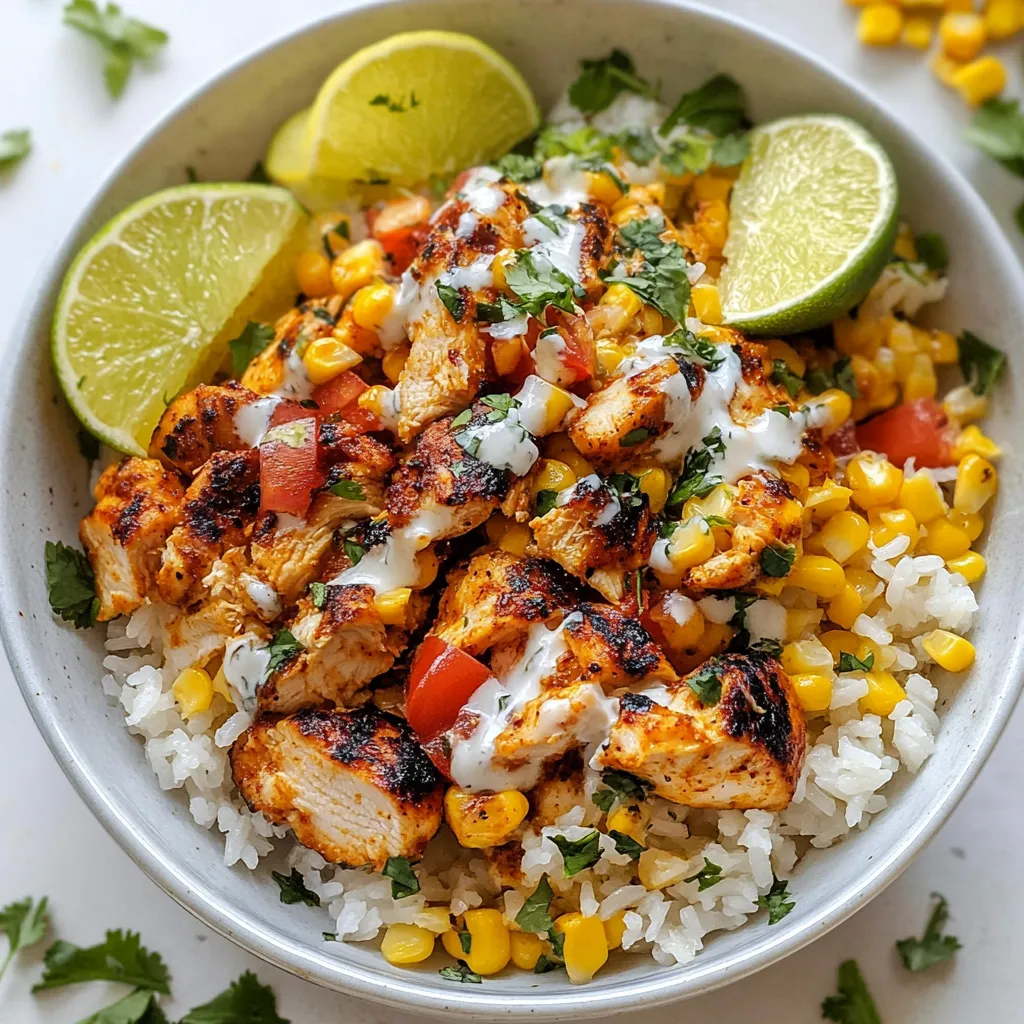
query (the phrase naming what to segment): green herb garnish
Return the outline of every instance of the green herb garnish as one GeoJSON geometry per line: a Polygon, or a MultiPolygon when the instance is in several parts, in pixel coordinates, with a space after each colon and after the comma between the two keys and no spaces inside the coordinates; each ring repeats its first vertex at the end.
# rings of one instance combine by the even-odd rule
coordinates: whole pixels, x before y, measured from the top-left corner
{"type": "Polygon", "coordinates": [[[653,96],[653,91],[649,84],[637,76],[631,58],[624,52],[616,48],[605,58],[594,60],[580,60],[582,73],[568,89],[569,102],[578,110],[587,114],[597,113],[607,108],[622,91],[629,91],[644,96],[653,96]]]}
{"type": "Polygon", "coordinates": [[[420,884],[410,862],[406,857],[388,857],[381,874],[392,879],[392,897],[397,900],[414,894],[420,891],[420,884]]]}
{"type": "Polygon", "coordinates": [[[915,245],[918,261],[924,263],[930,271],[942,273],[947,270],[949,261],[948,250],[945,239],[940,234],[933,232],[924,232],[915,237],[915,245]]]}
{"type": "Polygon", "coordinates": [[[768,926],[777,924],[794,909],[795,903],[790,898],[787,881],[773,878],[773,883],[768,892],[758,898],[758,905],[769,912],[768,926]]]}
{"type": "Polygon", "coordinates": [[[31,134],[29,129],[11,129],[0,134],[0,168],[11,167],[26,157],[31,152],[31,134]]]}
{"type": "Polygon", "coordinates": [[[550,932],[553,926],[553,920],[549,911],[553,896],[553,892],[546,872],[541,877],[536,889],[526,900],[515,918],[515,922],[523,932],[545,933],[550,932]]]}
{"type": "Polygon", "coordinates": [[[535,517],[542,517],[556,507],[558,492],[549,489],[545,489],[538,492],[535,497],[535,517]]]}
{"type": "Polygon", "coordinates": [[[875,656],[873,652],[868,652],[863,659],[859,659],[854,655],[845,651],[841,651],[838,668],[838,673],[855,672],[869,672],[873,667],[875,660],[875,656]]]}
{"type": "Polygon", "coordinates": [[[456,322],[461,322],[466,310],[466,302],[461,290],[437,280],[435,286],[437,293],[443,304],[456,322]]]}
{"type": "Polygon", "coordinates": [[[540,162],[532,157],[515,153],[507,153],[492,164],[504,177],[513,182],[520,183],[536,179],[541,176],[542,166],[540,162]]]}
{"type": "Polygon", "coordinates": [[[931,897],[937,901],[930,915],[923,935],[920,939],[912,937],[897,941],[895,945],[905,968],[913,972],[920,972],[940,963],[950,960],[961,947],[959,940],[954,936],[941,934],[946,924],[949,914],[947,901],[941,894],[933,893],[931,897]]]}
{"type": "Polygon", "coordinates": [[[232,371],[235,377],[240,377],[253,359],[263,351],[274,339],[275,331],[271,326],[255,322],[249,321],[239,336],[228,342],[232,358],[232,371]]]}
{"type": "Polygon", "coordinates": [[[51,608],[62,620],[72,622],[76,628],[87,628],[95,624],[99,608],[99,601],[95,592],[95,577],[91,566],[84,553],[59,541],[54,543],[49,541],[45,543],[44,554],[48,598],[51,608]]]}
{"type": "Polygon", "coordinates": [[[616,830],[612,830],[607,834],[615,841],[615,848],[618,853],[627,855],[634,861],[638,860],[645,847],[630,836],[616,830]]]}
{"type": "Polygon", "coordinates": [[[678,125],[684,124],[693,128],[703,128],[715,136],[722,137],[746,128],[745,99],[742,89],[734,79],[724,74],[718,74],[690,92],[684,93],[659,129],[661,135],[666,136],[678,125]]]}
{"type": "Polygon", "coordinates": [[[304,650],[303,645],[299,643],[292,633],[286,629],[282,629],[275,636],[268,649],[270,654],[267,670],[269,674],[290,660],[304,650]]]}
{"type": "Polygon", "coordinates": [[[621,228],[619,235],[621,248],[626,255],[625,260],[614,264],[611,272],[602,276],[606,284],[622,283],[626,285],[645,302],[679,324],[684,323],[688,311],[690,287],[685,256],[682,248],[674,241],[665,242],[659,237],[664,228],[651,219],[631,221],[621,228]]]}
{"type": "Polygon", "coordinates": [[[119,930],[107,930],[104,942],[91,947],[82,947],[60,940],[51,945],[45,954],[43,977],[31,990],[36,992],[82,982],[100,980],[119,982],[155,992],[169,993],[169,973],[160,955],[143,948],[138,933],[119,930]]]}
{"type": "Polygon", "coordinates": [[[46,897],[37,901],[29,897],[9,904],[0,910],[0,931],[7,936],[9,945],[8,950],[0,966],[0,979],[19,950],[28,948],[43,939],[48,929],[47,907],[48,901],[46,897]]]}
{"type": "Polygon", "coordinates": [[[720,668],[717,663],[709,661],[685,679],[687,684],[704,706],[710,706],[717,705],[721,698],[722,690],[722,680],[720,674],[720,668]]]}
{"type": "Polygon", "coordinates": [[[311,907],[317,907],[321,905],[319,896],[306,887],[300,872],[294,867],[288,876],[280,872],[272,871],[272,876],[279,886],[280,892],[280,902],[289,905],[293,905],[301,903],[311,907]]]}
{"type": "Polygon", "coordinates": [[[770,379],[785,388],[791,398],[795,398],[804,385],[804,379],[792,371],[784,359],[774,359],[772,373],[770,379]]]}
{"type": "Polygon", "coordinates": [[[596,829],[575,840],[570,840],[564,836],[556,835],[549,837],[559,850],[562,855],[564,867],[564,877],[570,877],[585,869],[590,867],[600,859],[600,834],[596,829]]]}
{"type": "Polygon", "coordinates": [[[440,969],[439,972],[440,976],[448,980],[464,983],[482,984],[482,979],[480,975],[470,970],[468,966],[460,962],[455,966],[447,966],[440,969]]]}
{"type": "Polygon", "coordinates": [[[337,496],[348,500],[357,501],[365,501],[366,497],[362,485],[355,481],[347,479],[341,479],[330,487],[331,493],[337,496]]]}
{"type": "Polygon", "coordinates": [[[572,280],[564,273],[546,261],[537,264],[530,249],[516,250],[515,260],[505,266],[506,283],[521,302],[521,309],[538,317],[549,304],[568,312],[572,312],[574,308],[574,286],[572,280]]]}
{"type": "Polygon", "coordinates": [[[958,340],[959,363],[962,374],[974,393],[980,396],[986,396],[992,393],[1007,359],[1004,353],[966,329],[958,340]]]}
{"type": "Polygon", "coordinates": [[[703,891],[719,883],[722,879],[722,868],[712,862],[707,857],[703,857],[704,865],[697,873],[683,880],[688,883],[697,882],[698,886],[698,891],[703,891]]]}
{"type": "MultiPolygon", "coordinates": [[[[224,991],[208,1002],[192,1009],[181,1020],[180,1024],[290,1024],[278,1015],[275,994],[269,986],[262,984],[252,972],[246,971],[224,991]]],[[[159,1024],[158,1021],[146,1021],[139,1024],[159,1024]]]]}
{"type": "Polygon", "coordinates": [[[796,558],[796,550],[794,546],[769,544],[762,549],[759,560],[761,568],[765,575],[777,578],[786,576],[790,571],[796,558]]]}
{"type": "Polygon", "coordinates": [[[826,998],[823,1002],[821,1008],[823,1018],[842,1024],[881,1024],[881,1018],[855,960],[847,960],[840,964],[837,973],[837,984],[838,994],[826,998]]]}

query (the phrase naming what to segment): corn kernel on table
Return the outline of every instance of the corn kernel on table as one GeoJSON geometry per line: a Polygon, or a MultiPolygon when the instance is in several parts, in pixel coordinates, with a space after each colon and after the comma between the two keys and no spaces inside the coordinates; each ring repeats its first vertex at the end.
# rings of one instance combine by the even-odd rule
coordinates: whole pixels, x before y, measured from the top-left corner
{"type": "MultiPolygon", "coordinates": [[[[1024,981],[1018,966],[1024,957],[1024,890],[1015,880],[1024,822],[996,814],[1019,807],[1024,773],[1017,750],[1024,741],[1024,712],[1022,707],[969,795],[918,861],[869,907],[807,949],[750,979],[682,1006],[644,1013],[645,1024],[709,1017],[726,1022],[756,1019],[766,1024],[809,1024],[820,1019],[820,1000],[833,990],[837,963],[856,956],[886,1021],[905,1024],[1020,1021],[1024,981]],[[964,944],[954,964],[911,975],[897,961],[893,941],[921,931],[933,889],[948,896],[953,916],[948,930],[964,944]]],[[[32,276],[111,165],[177,100],[240,55],[288,30],[345,6],[342,0],[221,0],[217,3],[126,0],[128,12],[170,32],[171,43],[151,69],[135,71],[121,100],[111,102],[102,85],[99,55],[89,40],[61,26],[60,3],[37,0],[4,0],[0,44],[0,130],[31,126],[35,152],[0,182],[0,308],[11,323],[32,276]]],[[[6,695],[4,743],[0,745],[0,821],[0,905],[29,894],[50,896],[54,932],[69,941],[89,946],[111,926],[138,929],[145,943],[163,954],[173,975],[175,1000],[163,1006],[172,1019],[218,992],[247,968],[276,989],[280,1014],[298,1024],[343,1019],[352,1024],[403,1024],[418,1019],[318,989],[259,961],[207,929],[156,888],[103,831],[69,785],[39,737],[0,655],[0,687],[6,695]]],[[[1024,238],[1013,225],[1012,211],[1024,195],[1022,183],[963,143],[958,135],[968,115],[961,99],[931,76],[927,56],[911,46],[866,48],[856,40],[857,10],[837,0],[719,0],[711,4],[772,29],[860,80],[961,169],[990,203],[1020,254],[1024,255],[1024,238]]],[[[39,948],[19,957],[0,984],[0,1020],[14,1024],[51,1024],[79,1020],[124,993],[122,988],[95,983],[32,997],[29,987],[40,971],[39,948]]],[[[996,49],[1010,71],[1009,95],[1019,95],[1022,34],[996,49]]]]}

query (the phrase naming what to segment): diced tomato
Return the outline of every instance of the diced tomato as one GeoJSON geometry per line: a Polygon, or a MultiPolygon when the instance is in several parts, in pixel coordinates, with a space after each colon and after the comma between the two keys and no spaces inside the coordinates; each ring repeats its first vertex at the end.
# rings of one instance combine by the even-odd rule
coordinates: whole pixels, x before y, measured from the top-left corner
{"type": "Polygon", "coordinates": [[[284,400],[274,407],[268,425],[269,429],[297,420],[309,417],[314,415],[314,411],[303,407],[299,402],[284,400]]]}
{"type": "Polygon", "coordinates": [[[852,418],[848,418],[845,422],[840,425],[827,440],[828,446],[836,457],[845,457],[855,454],[859,449],[856,424],[852,418]]]}
{"type": "Polygon", "coordinates": [[[412,661],[407,685],[406,716],[414,731],[424,740],[429,740],[453,725],[461,709],[472,694],[490,675],[488,668],[471,656],[435,636],[427,636],[419,647],[412,661]]]}
{"type": "Polygon", "coordinates": [[[353,404],[346,408],[340,415],[341,422],[345,427],[345,433],[352,436],[359,435],[382,429],[382,425],[374,414],[370,411],[353,404]]]}
{"type": "Polygon", "coordinates": [[[596,365],[596,346],[592,329],[589,322],[585,316],[567,312],[548,305],[545,315],[547,323],[556,327],[565,347],[560,357],[562,363],[572,375],[571,384],[594,377],[596,365]]]}
{"type": "Polygon", "coordinates": [[[443,776],[451,781],[451,745],[450,738],[447,732],[441,732],[430,739],[422,742],[421,747],[436,768],[443,776]]]}
{"type": "Polygon", "coordinates": [[[884,453],[894,465],[900,466],[912,456],[917,467],[935,468],[949,465],[952,461],[952,447],[956,433],[941,405],[931,398],[924,398],[894,407],[857,426],[856,435],[861,448],[884,453]]]}
{"type": "Polygon", "coordinates": [[[392,231],[376,236],[384,249],[386,255],[391,261],[393,272],[397,275],[402,274],[412,262],[428,234],[428,225],[420,224],[392,231]]]}
{"type": "Polygon", "coordinates": [[[275,424],[272,417],[271,426],[260,445],[261,510],[304,516],[309,506],[313,490],[323,481],[317,462],[317,418],[306,411],[306,416],[275,424]]]}
{"type": "Polygon", "coordinates": [[[357,400],[360,395],[368,389],[368,385],[353,371],[347,370],[323,384],[313,388],[312,397],[323,414],[340,413],[357,400]]]}

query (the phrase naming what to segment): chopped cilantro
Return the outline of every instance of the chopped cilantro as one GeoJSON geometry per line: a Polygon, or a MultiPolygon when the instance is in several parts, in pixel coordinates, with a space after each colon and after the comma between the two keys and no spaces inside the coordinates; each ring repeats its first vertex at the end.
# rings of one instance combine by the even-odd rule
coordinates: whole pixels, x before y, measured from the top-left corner
{"type": "Polygon", "coordinates": [[[0,134],[0,168],[11,167],[26,157],[31,152],[31,135],[29,129],[11,129],[0,134]]]}
{"type": "Polygon", "coordinates": [[[673,241],[665,242],[659,237],[664,228],[652,219],[630,221],[619,230],[619,245],[626,258],[614,264],[610,273],[603,275],[606,284],[622,283],[626,285],[645,302],[653,306],[678,324],[684,323],[688,311],[690,291],[686,260],[682,247],[673,241]]]}
{"type": "Polygon", "coordinates": [[[771,410],[787,418],[791,418],[792,414],[792,410],[791,407],[785,404],[780,404],[770,407],[771,410]]]}
{"type": "Polygon", "coordinates": [[[301,903],[311,907],[320,907],[320,899],[318,895],[307,888],[300,873],[297,868],[293,868],[288,876],[280,872],[272,871],[272,876],[279,886],[280,892],[280,902],[289,905],[293,905],[301,903]]]}
{"type": "Polygon", "coordinates": [[[466,310],[466,301],[460,290],[450,285],[437,281],[435,285],[437,293],[443,304],[456,322],[461,322],[466,310]]]}
{"type": "Polygon", "coordinates": [[[269,345],[275,336],[274,330],[271,326],[255,322],[249,321],[239,336],[228,342],[232,358],[232,371],[235,377],[240,377],[253,359],[269,345]]]}
{"type": "Polygon", "coordinates": [[[627,855],[634,861],[638,860],[645,847],[630,836],[616,830],[612,830],[607,834],[615,841],[615,848],[618,853],[627,855]]]}
{"type": "Polygon", "coordinates": [[[481,322],[492,323],[502,323],[522,315],[523,310],[508,299],[503,295],[499,295],[496,302],[492,303],[476,301],[476,319],[481,322]]]}
{"type": "Polygon", "coordinates": [[[624,51],[615,48],[606,58],[580,61],[582,72],[568,89],[569,102],[578,110],[586,114],[592,114],[606,109],[622,91],[628,91],[650,97],[654,93],[648,83],[636,75],[632,60],[624,51]]]}
{"type": "Polygon", "coordinates": [[[343,538],[343,551],[346,556],[354,566],[358,564],[366,553],[367,549],[361,544],[349,537],[343,538]]]}
{"type": "Polygon", "coordinates": [[[962,374],[974,393],[983,396],[991,394],[1006,362],[1005,354],[970,331],[965,330],[958,340],[959,363],[962,374]]]}
{"type": "Polygon", "coordinates": [[[55,941],[45,953],[43,977],[31,989],[35,992],[88,981],[100,980],[120,982],[151,991],[168,994],[170,975],[160,955],[142,947],[139,934],[131,931],[107,930],[104,942],[91,947],[80,947],[62,940],[55,941]]]}
{"type": "Polygon", "coordinates": [[[712,862],[707,857],[703,857],[704,865],[697,873],[683,880],[688,883],[697,882],[698,886],[698,891],[703,891],[719,883],[722,879],[722,868],[712,862]]]}
{"type": "Polygon", "coordinates": [[[629,128],[615,136],[615,140],[633,162],[642,166],[647,165],[659,155],[660,150],[650,130],[629,128]]]}
{"type": "Polygon", "coordinates": [[[508,153],[495,161],[494,166],[504,177],[513,182],[520,183],[536,179],[541,175],[542,167],[541,162],[532,157],[516,153],[508,153]]]}
{"type": "Polygon", "coordinates": [[[450,427],[453,431],[466,425],[471,421],[473,414],[471,408],[467,408],[455,416],[450,423],[450,427]]]}
{"type": "Polygon", "coordinates": [[[760,566],[765,575],[778,578],[787,576],[790,571],[796,556],[795,546],[770,544],[762,549],[760,556],[760,566]]]}
{"type": "Polygon", "coordinates": [[[554,835],[550,837],[562,855],[564,877],[568,878],[589,867],[596,863],[600,857],[600,834],[596,829],[573,841],[561,835],[554,835]]]}
{"type": "Polygon", "coordinates": [[[728,75],[717,74],[694,90],[684,93],[658,130],[665,137],[678,125],[684,124],[690,127],[703,128],[713,135],[721,137],[745,128],[747,124],[744,93],[737,82],[728,75]]]}
{"type": "Polygon", "coordinates": [[[795,903],[790,898],[787,881],[773,878],[773,882],[768,892],[758,898],[758,905],[769,912],[768,926],[777,924],[794,909],[795,903]]]}
{"type": "Polygon", "coordinates": [[[843,357],[836,361],[831,368],[817,367],[810,369],[806,376],[806,387],[812,394],[817,395],[831,388],[841,389],[853,398],[860,397],[850,357],[843,357]]]}
{"type": "Polygon", "coordinates": [[[722,680],[720,674],[720,667],[716,662],[708,661],[692,674],[686,677],[685,681],[704,706],[717,705],[721,698],[722,690],[722,680]]]}
{"type": "Polygon", "coordinates": [[[823,1018],[842,1024],[881,1024],[881,1018],[855,960],[848,960],[840,963],[837,974],[837,984],[838,994],[826,998],[823,1002],[821,1008],[823,1018]]]}
{"type": "Polygon", "coordinates": [[[868,652],[863,659],[859,659],[854,655],[845,651],[841,651],[839,660],[838,669],[839,673],[854,672],[869,672],[873,668],[875,657],[874,652],[868,652]]]}
{"type": "Polygon", "coordinates": [[[484,396],[480,401],[485,405],[491,410],[486,414],[486,421],[492,423],[504,421],[511,410],[520,406],[520,402],[507,393],[484,396]]]}
{"type": "Polygon", "coordinates": [[[9,947],[7,953],[0,966],[0,980],[15,955],[19,950],[28,948],[43,939],[49,926],[47,912],[48,898],[44,897],[38,901],[29,897],[11,903],[0,909],[0,931],[7,936],[9,947]]]}
{"type": "Polygon", "coordinates": [[[443,967],[439,971],[440,976],[445,979],[462,983],[482,984],[482,979],[480,975],[470,970],[468,966],[460,962],[456,965],[443,967]]]}
{"type": "Polygon", "coordinates": [[[76,628],[88,628],[95,623],[100,604],[95,592],[95,577],[91,566],[84,553],[59,541],[55,543],[47,541],[44,549],[45,567],[48,598],[52,610],[65,621],[72,622],[76,628]]]}
{"type": "Polygon", "coordinates": [[[540,518],[556,507],[557,492],[549,489],[544,489],[536,493],[535,500],[535,516],[540,518]]]}
{"type": "Polygon", "coordinates": [[[300,653],[304,648],[289,630],[283,628],[275,636],[268,649],[270,657],[267,668],[268,673],[274,671],[300,653]]]}
{"type": "Polygon", "coordinates": [[[593,803],[606,813],[617,803],[629,805],[643,801],[652,785],[648,781],[623,770],[615,769],[605,769],[602,774],[602,781],[607,788],[599,790],[592,795],[593,803]]]}
{"type": "Polygon", "coordinates": [[[554,930],[549,932],[548,939],[556,956],[564,960],[564,949],[565,937],[564,932],[554,930]]]}
{"type": "Polygon", "coordinates": [[[942,235],[934,232],[924,232],[915,237],[915,245],[918,261],[924,263],[929,270],[939,273],[945,272],[948,267],[949,260],[947,244],[942,235]]]}
{"type": "Polygon", "coordinates": [[[524,932],[544,933],[552,931],[553,923],[549,910],[554,895],[546,872],[541,877],[536,889],[526,900],[515,918],[516,925],[524,932]]]}
{"type": "Polygon", "coordinates": [[[309,584],[309,589],[311,600],[315,608],[321,609],[325,606],[327,598],[327,585],[322,582],[315,581],[309,584]]]}
{"type": "Polygon", "coordinates": [[[771,376],[771,380],[785,388],[791,398],[795,398],[804,385],[804,379],[791,370],[785,360],[778,358],[773,360],[773,368],[771,376]]]}
{"type": "Polygon", "coordinates": [[[538,974],[548,973],[555,970],[564,969],[565,966],[563,962],[550,958],[542,953],[534,966],[533,973],[538,974]]]}
{"type": "Polygon", "coordinates": [[[466,931],[461,931],[457,933],[463,953],[469,954],[471,952],[472,944],[472,936],[470,932],[466,931]]]}
{"type": "Polygon", "coordinates": [[[624,448],[633,447],[643,443],[650,438],[651,434],[650,429],[643,427],[638,427],[628,432],[620,438],[619,445],[624,448]]]}
{"type": "Polygon", "coordinates": [[[521,301],[523,310],[538,317],[549,304],[568,312],[572,312],[574,308],[574,284],[567,275],[546,261],[537,263],[530,249],[516,250],[515,260],[505,266],[506,284],[521,301]]]}
{"type": "MultiPolygon", "coordinates": [[[[262,984],[252,972],[246,971],[225,990],[206,1003],[192,1009],[181,1020],[180,1024],[290,1024],[278,1015],[275,994],[269,986],[262,984]]],[[[158,1024],[158,1021],[146,1021],[139,1024],[158,1024]]]]}
{"type": "Polygon", "coordinates": [[[691,497],[703,497],[724,481],[720,476],[708,474],[714,453],[707,447],[690,449],[685,458],[682,472],[676,480],[667,500],[667,506],[672,507],[681,505],[691,497]]]}
{"type": "Polygon", "coordinates": [[[358,482],[347,479],[342,479],[333,484],[330,488],[331,493],[337,496],[348,500],[357,501],[364,501],[366,497],[363,487],[358,482]]]}
{"type": "Polygon", "coordinates": [[[1019,110],[1019,100],[1008,100],[997,97],[986,101],[976,112],[971,123],[965,131],[965,138],[977,148],[999,162],[1016,175],[1024,177],[1024,114],[1019,110]]]}
{"type": "Polygon", "coordinates": [[[721,366],[725,359],[719,346],[712,342],[699,338],[683,326],[663,339],[663,345],[669,347],[680,348],[685,356],[705,369],[709,372],[713,372],[721,366]]]}
{"type": "Polygon", "coordinates": [[[585,159],[611,160],[614,155],[615,140],[610,136],[600,132],[594,128],[587,126],[568,132],[556,125],[546,125],[539,131],[534,149],[534,157],[542,161],[552,157],[569,155],[585,159]]]}
{"type": "Polygon", "coordinates": [[[933,892],[932,896],[936,903],[930,915],[923,935],[920,939],[912,937],[897,941],[895,945],[905,968],[913,972],[920,972],[940,963],[950,960],[961,947],[959,940],[954,936],[941,934],[948,919],[948,903],[942,895],[933,892]]]}
{"type": "Polygon", "coordinates": [[[390,856],[387,860],[381,874],[392,879],[392,898],[399,899],[418,893],[420,889],[419,881],[413,870],[411,863],[407,858],[390,856]]]}

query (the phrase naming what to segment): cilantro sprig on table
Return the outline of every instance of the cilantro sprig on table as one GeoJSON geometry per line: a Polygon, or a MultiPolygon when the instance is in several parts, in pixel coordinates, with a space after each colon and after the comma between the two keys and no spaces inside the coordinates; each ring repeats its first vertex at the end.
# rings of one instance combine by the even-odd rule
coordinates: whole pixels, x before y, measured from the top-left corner
{"type": "Polygon", "coordinates": [[[48,928],[47,906],[48,902],[46,896],[37,901],[29,897],[9,904],[0,910],[0,931],[8,938],[8,950],[0,964],[0,980],[19,950],[26,949],[38,942],[45,936],[48,928]]]}
{"type": "Polygon", "coordinates": [[[960,941],[955,936],[942,934],[949,916],[948,902],[941,894],[933,893],[932,898],[936,901],[926,925],[924,933],[921,938],[911,937],[896,941],[895,945],[905,968],[912,972],[920,972],[938,964],[951,960],[961,947],[960,941]]]}
{"type": "Polygon", "coordinates": [[[0,169],[11,167],[29,155],[32,147],[30,130],[26,129],[11,129],[0,134],[0,169]]]}
{"type": "Polygon", "coordinates": [[[856,961],[851,959],[840,964],[837,973],[837,994],[827,997],[823,1002],[821,1008],[823,1018],[841,1024],[881,1024],[881,1018],[856,961]]]}

